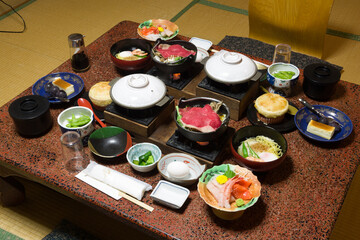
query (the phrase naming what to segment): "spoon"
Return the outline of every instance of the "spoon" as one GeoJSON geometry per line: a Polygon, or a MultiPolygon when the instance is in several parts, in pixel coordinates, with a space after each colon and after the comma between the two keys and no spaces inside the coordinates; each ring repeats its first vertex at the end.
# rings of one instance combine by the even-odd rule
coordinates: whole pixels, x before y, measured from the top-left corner
{"type": "Polygon", "coordinates": [[[70,100],[66,98],[51,96],[47,97],[48,100],[60,100],[62,102],[69,102],[70,100]]]}
{"type": "Polygon", "coordinates": [[[95,120],[99,123],[101,127],[106,127],[106,126],[97,116],[93,110],[93,109],[89,101],[83,98],[79,98],[77,101],[78,105],[81,106],[89,108],[93,113],[95,120]]]}
{"type": "Polygon", "coordinates": [[[322,113],[317,110],[310,104],[306,101],[301,98],[299,98],[299,101],[306,107],[318,116],[320,117],[320,122],[321,122],[328,125],[335,127],[335,131],[340,131],[343,126],[331,116],[328,117],[326,116],[322,113]]]}

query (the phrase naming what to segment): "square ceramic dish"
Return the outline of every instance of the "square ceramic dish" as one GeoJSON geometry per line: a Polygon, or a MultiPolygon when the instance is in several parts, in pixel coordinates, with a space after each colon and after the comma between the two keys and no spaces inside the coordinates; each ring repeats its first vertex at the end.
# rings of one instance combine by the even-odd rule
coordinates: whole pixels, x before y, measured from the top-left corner
{"type": "Polygon", "coordinates": [[[213,43],[212,42],[208,40],[195,37],[193,37],[188,41],[194,44],[195,46],[206,50],[207,51],[209,50],[213,43]]]}
{"type": "Polygon", "coordinates": [[[151,194],[150,197],[154,200],[169,207],[177,209],[181,208],[191,192],[188,189],[178,185],[168,182],[169,181],[160,180],[159,182],[151,194]]]}

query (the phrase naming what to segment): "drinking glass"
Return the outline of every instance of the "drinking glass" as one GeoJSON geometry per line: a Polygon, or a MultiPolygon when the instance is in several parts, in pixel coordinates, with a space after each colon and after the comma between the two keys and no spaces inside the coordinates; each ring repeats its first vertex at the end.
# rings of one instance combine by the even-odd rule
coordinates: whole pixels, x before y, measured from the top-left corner
{"type": "Polygon", "coordinates": [[[81,171],[87,167],[87,166],[90,162],[89,158],[87,157],[84,151],[83,146],[81,139],[80,134],[74,131],[68,131],[63,134],[60,139],[61,141],[63,156],[63,161],[65,168],[66,169],[70,172],[77,172],[81,171]]]}
{"type": "Polygon", "coordinates": [[[273,63],[281,62],[286,63],[290,63],[291,53],[291,49],[290,45],[286,44],[277,44],[275,48],[273,59],[273,63]]]}

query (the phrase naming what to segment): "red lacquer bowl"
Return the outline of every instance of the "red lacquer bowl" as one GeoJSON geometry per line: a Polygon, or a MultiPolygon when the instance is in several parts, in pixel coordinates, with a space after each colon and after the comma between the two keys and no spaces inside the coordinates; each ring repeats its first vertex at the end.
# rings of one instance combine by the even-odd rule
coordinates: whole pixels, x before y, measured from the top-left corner
{"type": "Polygon", "coordinates": [[[279,166],[283,162],[286,157],[287,151],[287,142],[284,136],[279,132],[272,128],[263,126],[246,126],[246,127],[239,129],[233,136],[231,144],[231,151],[235,158],[236,158],[236,162],[245,167],[253,171],[258,172],[263,172],[271,170],[279,166]],[[283,155],[279,158],[275,160],[267,162],[262,162],[252,161],[245,158],[240,155],[237,151],[238,147],[240,146],[242,141],[247,140],[245,139],[258,136],[262,135],[270,138],[280,145],[283,152],[283,155]]]}
{"type": "Polygon", "coordinates": [[[147,67],[152,61],[150,54],[150,53],[152,46],[149,42],[143,39],[124,39],[115,43],[111,46],[110,51],[111,59],[115,65],[115,66],[124,71],[132,71],[132,72],[141,70],[147,67]],[[122,60],[115,57],[116,54],[123,51],[132,51],[138,48],[148,53],[148,56],[144,58],[138,60],[130,61],[122,60]]]}

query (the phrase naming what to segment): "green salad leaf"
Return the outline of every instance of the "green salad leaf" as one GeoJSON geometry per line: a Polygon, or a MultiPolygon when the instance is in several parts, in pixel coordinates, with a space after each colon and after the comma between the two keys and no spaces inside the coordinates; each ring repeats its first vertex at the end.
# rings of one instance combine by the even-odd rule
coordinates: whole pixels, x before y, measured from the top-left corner
{"type": "Polygon", "coordinates": [[[227,167],[227,170],[224,175],[228,178],[232,178],[236,175],[235,172],[230,169],[229,164],[227,167]]]}
{"type": "Polygon", "coordinates": [[[184,127],[182,122],[180,121],[182,117],[179,111],[179,107],[177,105],[176,107],[177,115],[177,119],[176,119],[178,123],[181,127],[184,127]]]}

